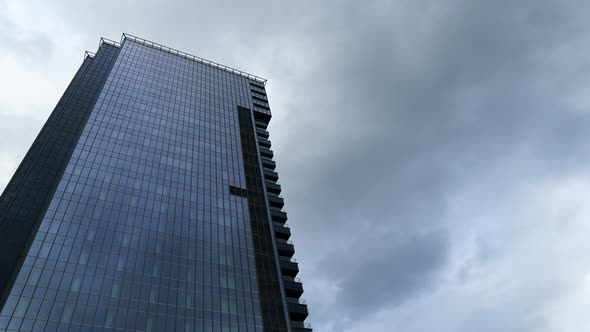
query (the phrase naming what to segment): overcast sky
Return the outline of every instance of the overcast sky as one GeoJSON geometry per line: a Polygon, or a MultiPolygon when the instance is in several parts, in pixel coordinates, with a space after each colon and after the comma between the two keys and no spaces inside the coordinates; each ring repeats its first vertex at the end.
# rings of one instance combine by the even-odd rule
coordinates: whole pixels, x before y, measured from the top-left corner
{"type": "Polygon", "coordinates": [[[101,36],[117,40],[126,32],[268,78],[267,89],[273,113],[270,131],[305,290],[313,327],[317,332],[406,331],[497,331],[590,331],[590,203],[590,2],[533,0],[513,1],[434,0],[382,1],[201,1],[44,1],[0,1],[0,185],[3,189],[82,61],[84,50],[95,51],[101,36]]]}

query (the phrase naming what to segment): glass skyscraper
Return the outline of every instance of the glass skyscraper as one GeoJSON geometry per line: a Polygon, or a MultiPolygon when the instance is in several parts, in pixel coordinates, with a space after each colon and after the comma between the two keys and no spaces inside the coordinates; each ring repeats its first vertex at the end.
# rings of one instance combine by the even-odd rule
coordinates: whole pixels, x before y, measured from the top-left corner
{"type": "Polygon", "coordinates": [[[271,116],[264,79],[124,33],[120,43],[102,38],[97,53],[87,52],[81,66],[0,198],[0,330],[15,331],[294,331],[312,331],[306,323],[307,307],[300,297],[303,292],[291,242],[267,129],[271,116]]]}

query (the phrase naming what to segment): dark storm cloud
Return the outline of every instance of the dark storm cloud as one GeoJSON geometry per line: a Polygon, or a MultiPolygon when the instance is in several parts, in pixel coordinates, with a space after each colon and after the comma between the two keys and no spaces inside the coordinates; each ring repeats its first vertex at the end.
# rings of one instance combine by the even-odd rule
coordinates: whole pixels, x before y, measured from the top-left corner
{"type": "MultiPolygon", "coordinates": [[[[297,228],[310,228],[301,231],[307,239],[295,238],[313,249],[315,243],[332,243],[338,249],[322,248],[327,254],[315,267],[343,288],[335,300],[346,307],[341,309],[355,318],[399,303],[436,283],[436,271],[444,268],[448,247],[443,231],[413,242],[417,230],[455,227],[445,220],[446,198],[460,188],[462,179],[475,175],[524,145],[540,143],[543,155],[559,155],[569,144],[550,132],[576,128],[582,133],[588,126],[580,122],[589,118],[583,114],[564,116],[551,107],[559,106],[536,81],[543,74],[539,55],[562,41],[573,28],[567,20],[569,12],[556,2],[546,1],[530,3],[454,1],[439,5],[429,2],[400,7],[404,14],[395,15],[396,7],[383,14],[383,7],[350,6],[344,9],[326,10],[308,35],[321,50],[311,53],[324,55],[314,67],[318,70],[303,78],[288,119],[299,122],[297,140],[285,142],[288,150],[301,146],[312,151],[299,160],[293,159],[278,165],[287,187],[287,199],[297,228]],[[391,234],[406,234],[410,240],[397,243],[394,238],[372,236],[375,231],[391,234]],[[339,249],[347,247],[365,256],[352,255],[339,249]],[[333,146],[323,145],[326,139],[339,142],[333,146]],[[384,245],[376,250],[373,241],[384,245]],[[412,278],[403,279],[406,271],[412,278]]],[[[289,159],[289,152],[279,153],[279,157],[289,159]]]]}
{"type": "MultiPolygon", "coordinates": [[[[339,128],[333,131],[346,143],[322,160],[319,169],[318,179],[328,177],[335,186],[324,186],[323,190],[333,190],[327,199],[353,193],[352,187],[383,184],[383,180],[398,172],[402,178],[408,178],[404,166],[423,168],[414,173],[439,181],[448,164],[445,159],[451,157],[468,158],[475,152],[488,157],[487,152],[502,153],[499,147],[529,133],[521,130],[531,125],[532,115],[542,114],[547,109],[541,108],[538,93],[529,80],[533,75],[529,72],[535,69],[530,57],[536,50],[541,51],[546,38],[539,42],[530,37],[550,30],[541,23],[528,22],[529,16],[542,15],[545,10],[559,17],[559,12],[552,8],[507,8],[496,3],[493,7],[468,3],[457,3],[434,17],[429,35],[418,43],[411,40],[412,23],[419,26],[422,12],[417,8],[409,16],[409,25],[403,32],[407,37],[419,67],[407,70],[413,60],[397,57],[396,31],[388,24],[389,16],[373,19],[377,13],[354,19],[340,48],[327,51],[332,55],[322,67],[324,71],[313,77],[314,87],[304,91],[301,103],[318,119],[331,119],[339,128]],[[330,109],[314,109],[314,102],[327,99],[334,103],[330,109]],[[368,128],[361,132],[355,131],[355,127],[368,128]],[[360,170],[367,170],[367,176],[361,176],[360,170]],[[344,177],[346,173],[356,175],[352,177],[344,177]],[[527,100],[524,95],[537,98],[527,100]]],[[[321,137],[321,131],[308,131],[301,138],[309,137],[309,143],[321,137]]],[[[309,144],[311,148],[321,148],[321,144],[309,144]]],[[[293,111],[293,117],[300,115],[293,111]]]]}
{"type": "Polygon", "coordinates": [[[341,298],[346,304],[346,309],[349,314],[356,316],[377,310],[385,305],[395,305],[403,301],[429,285],[431,280],[439,269],[444,266],[449,245],[446,232],[429,232],[422,234],[378,234],[362,241],[352,243],[349,249],[341,253],[348,258],[347,265],[340,262],[327,261],[326,265],[338,273],[334,280],[343,279],[338,285],[345,291],[341,298]]]}

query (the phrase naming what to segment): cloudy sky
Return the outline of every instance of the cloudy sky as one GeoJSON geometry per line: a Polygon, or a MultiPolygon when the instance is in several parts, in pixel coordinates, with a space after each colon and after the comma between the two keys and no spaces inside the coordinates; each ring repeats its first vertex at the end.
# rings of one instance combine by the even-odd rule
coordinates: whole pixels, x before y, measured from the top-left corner
{"type": "Polygon", "coordinates": [[[100,36],[118,40],[124,31],[268,78],[267,88],[274,116],[270,130],[300,267],[312,324],[317,332],[418,331],[590,331],[590,240],[590,85],[590,3],[583,1],[505,0],[311,1],[188,1],[184,2],[126,1],[0,1],[0,189],[4,187],[82,61],[84,50],[96,51],[100,36]]]}

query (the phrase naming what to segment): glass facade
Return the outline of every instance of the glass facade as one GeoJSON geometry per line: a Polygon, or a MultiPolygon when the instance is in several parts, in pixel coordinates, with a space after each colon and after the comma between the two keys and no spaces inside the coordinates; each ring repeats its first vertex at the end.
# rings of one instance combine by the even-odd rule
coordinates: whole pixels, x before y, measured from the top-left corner
{"type": "Polygon", "coordinates": [[[81,330],[164,331],[263,331],[263,326],[248,198],[230,192],[230,187],[246,188],[237,109],[238,105],[252,107],[251,87],[247,78],[126,39],[87,121],[0,313],[0,329],[12,331],[77,331],[81,330]]]}

